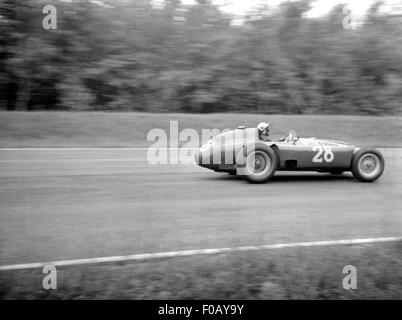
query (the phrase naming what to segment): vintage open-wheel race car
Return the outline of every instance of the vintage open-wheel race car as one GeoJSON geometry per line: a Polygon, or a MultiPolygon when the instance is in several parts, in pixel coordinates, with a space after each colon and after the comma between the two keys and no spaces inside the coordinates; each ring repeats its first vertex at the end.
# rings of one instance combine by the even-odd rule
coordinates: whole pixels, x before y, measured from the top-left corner
{"type": "Polygon", "coordinates": [[[262,123],[257,128],[248,128],[241,126],[237,129],[225,132],[214,137],[205,144],[201,146],[195,156],[195,161],[201,166],[216,171],[239,175],[247,181],[253,183],[260,183],[268,181],[278,171],[310,171],[327,172],[333,174],[341,174],[346,171],[351,171],[354,177],[363,182],[372,182],[380,177],[384,169],[384,160],[382,154],[374,148],[360,148],[343,141],[299,137],[292,129],[285,138],[274,141],[269,140],[269,124],[262,123]]]}

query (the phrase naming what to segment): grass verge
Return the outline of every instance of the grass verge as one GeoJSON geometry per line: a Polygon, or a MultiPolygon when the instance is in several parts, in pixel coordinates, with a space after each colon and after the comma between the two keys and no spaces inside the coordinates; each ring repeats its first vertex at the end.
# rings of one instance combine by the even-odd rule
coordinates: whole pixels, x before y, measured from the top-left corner
{"type": "Polygon", "coordinates": [[[191,127],[201,133],[201,129],[216,129],[234,128],[240,125],[255,126],[261,121],[269,121],[272,126],[273,139],[286,134],[291,129],[295,130],[300,136],[309,137],[327,138],[348,141],[359,146],[390,147],[401,147],[402,117],[339,116],[331,115],[272,115],[250,114],[161,114],[139,113],[75,112],[0,112],[0,148],[13,147],[148,147],[153,143],[147,141],[147,134],[151,129],[160,128],[169,133],[169,120],[178,120],[180,130],[191,127]]]}
{"type": "Polygon", "coordinates": [[[206,256],[184,257],[150,261],[63,267],[58,269],[57,290],[42,290],[42,280],[44,276],[40,269],[0,272],[0,299],[402,299],[402,242],[383,244],[301,248],[290,248],[278,250],[267,250],[206,256]],[[344,265],[354,265],[357,269],[357,290],[345,290],[341,284],[345,276],[342,272],[344,265]]]}

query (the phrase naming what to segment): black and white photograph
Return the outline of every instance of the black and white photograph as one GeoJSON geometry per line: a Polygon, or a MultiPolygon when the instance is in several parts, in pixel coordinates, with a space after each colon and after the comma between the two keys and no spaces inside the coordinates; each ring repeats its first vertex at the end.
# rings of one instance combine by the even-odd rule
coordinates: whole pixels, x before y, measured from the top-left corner
{"type": "Polygon", "coordinates": [[[255,310],[250,302],[282,300],[402,300],[402,0],[0,0],[0,300],[116,300],[153,301],[144,318],[172,319],[250,316],[255,310]]]}

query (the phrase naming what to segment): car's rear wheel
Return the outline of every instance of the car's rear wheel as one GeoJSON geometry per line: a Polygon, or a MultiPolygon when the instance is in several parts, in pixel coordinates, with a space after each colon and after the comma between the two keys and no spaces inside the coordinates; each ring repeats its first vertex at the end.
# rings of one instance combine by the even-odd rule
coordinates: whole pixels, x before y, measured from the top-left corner
{"type": "Polygon", "coordinates": [[[244,158],[242,162],[242,166],[237,168],[237,174],[241,176],[245,180],[251,183],[261,183],[265,182],[271,178],[274,174],[276,170],[278,161],[277,156],[273,149],[269,147],[265,146],[255,146],[255,148],[247,148],[243,154],[244,158]]]}
{"type": "Polygon", "coordinates": [[[374,149],[361,149],[355,153],[352,163],[352,172],[354,177],[363,182],[370,182],[374,181],[380,177],[383,172],[384,168],[384,161],[383,157],[380,152],[374,149]]]}

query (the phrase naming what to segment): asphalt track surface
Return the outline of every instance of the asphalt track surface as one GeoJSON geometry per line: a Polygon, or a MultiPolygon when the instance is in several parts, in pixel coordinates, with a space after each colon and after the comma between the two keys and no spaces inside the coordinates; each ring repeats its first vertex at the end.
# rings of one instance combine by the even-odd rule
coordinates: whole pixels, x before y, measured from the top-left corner
{"type": "Polygon", "coordinates": [[[194,164],[152,165],[148,163],[145,149],[54,149],[0,150],[0,265],[145,253],[295,242],[401,236],[402,232],[402,149],[380,149],[384,154],[386,166],[383,176],[374,183],[360,183],[348,173],[341,175],[332,175],[321,173],[277,173],[271,182],[260,185],[251,185],[236,177],[203,169],[194,164]]]}

